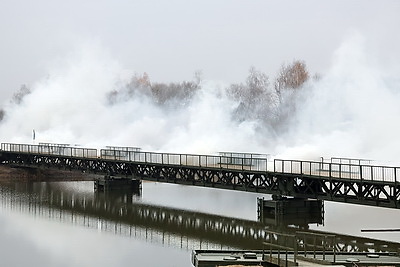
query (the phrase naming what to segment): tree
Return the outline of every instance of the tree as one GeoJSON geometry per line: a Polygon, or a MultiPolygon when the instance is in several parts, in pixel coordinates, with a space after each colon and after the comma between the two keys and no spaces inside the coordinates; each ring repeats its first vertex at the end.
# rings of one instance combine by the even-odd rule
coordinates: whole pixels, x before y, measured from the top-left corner
{"type": "Polygon", "coordinates": [[[266,74],[256,70],[254,67],[250,67],[248,76],[246,79],[246,84],[232,84],[228,90],[228,92],[233,98],[246,104],[250,104],[255,101],[257,101],[257,99],[268,91],[269,83],[269,79],[266,74]]]}
{"type": "Polygon", "coordinates": [[[6,112],[2,109],[0,109],[0,122],[4,119],[5,113],[6,112]]]}
{"type": "Polygon", "coordinates": [[[256,70],[254,67],[251,67],[249,71],[249,76],[247,77],[246,84],[248,89],[248,93],[247,97],[249,98],[250,102],[254,102],[257,98],[267,93],[269,85],[269,79],[267,75],[266,74],[256,70]]]}
{"type": "Polygon", "coordinates": [[[110,91],[107,95],[108,102],[111,104],[115,104],[119,101],[126,101],[136,95],[142,95],[147,97],[151,100],[160,105],[181,106],[186,105],[200,88],[201,78],[201,72],[195,72],[194,81],[186,81],[179,83],[157,83],[151,82],[148,74],[144,73],[141,75],[135,74],[128,83],[119,89],[110,91]]]}
{"type": "Polygon", "coordinates": [[[147,95],[150,93],[151,82],[150,81],[149,75],[145,72],[141,75],[135,74],[132,78],[129,84],[127,85],[128,93],[131,97],[133,95],[135,91],[139,91],[144,94],[147,95]]]}
{"type": "Polygon", "coordinates": [[[31,91],[24,83],[17,92],[15,92],[11,100],[11,103],[20,104],[23,100],[23,98],[27,95],[31,93],[31,91]]]}
{"type": "Polygon", "coordinates": [[[296,89],[302,86],[309,78],[309,74],[306,65],[303,61],[294,60],[292,64],[288,65],[282,64],[281,68],[275,81],[275,90],[281,101],[282,91],[286,89],[296,89]]]}
{"type": "Polygon", "coordinates": [[[248,119],[253,120],[261,120],[267,122],[271,121],[275,115],[276,103],[276,95],[274,91],[270,89],[269,77],[264,73],[255,69],[254,67],[250,67],[248,76],[247,76],[245,84],[232,84],[227,91],[232,98],[238,102],[238,106],[234,112],[234,117],[239,121],[243,121],[248,119]]]}

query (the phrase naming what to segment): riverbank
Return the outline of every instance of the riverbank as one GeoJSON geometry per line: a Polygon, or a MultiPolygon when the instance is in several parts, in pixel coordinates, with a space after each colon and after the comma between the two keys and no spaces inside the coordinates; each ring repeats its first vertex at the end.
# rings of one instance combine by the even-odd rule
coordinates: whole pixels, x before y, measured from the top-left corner
{"type": "Polygon", "coordinates": [[[37,182],[42,181],[93,181],[99,175],[88,174],[76,171],[56,170],[51,169],[33,168],[17,168],[4,165],[0,165],[0,182],[26,182],[33,181],[37,182]]]}

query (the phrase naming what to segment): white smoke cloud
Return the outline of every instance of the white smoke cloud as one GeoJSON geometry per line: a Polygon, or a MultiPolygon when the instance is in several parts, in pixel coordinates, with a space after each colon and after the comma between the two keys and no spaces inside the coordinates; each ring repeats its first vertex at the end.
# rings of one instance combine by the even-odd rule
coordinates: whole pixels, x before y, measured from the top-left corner
{"type": "Polygon", "coordinates": [[[194,98],[191,105],[187,108],[166,110],[156,105],[146,97],[138,94],[132,97],[113,105],[109,104],[106,95],[128,81],[121,76],[125,71],[113,61],[103,56],[100,48],[86,46],[67,61],[49,72],[49,76],[33,85],[32,94],[26,96],[21,105],[9,105],[6,110],[6,119],[1,123],[0,130],[3,141],[29,143],[32,139],[32,129],[36,131],[36,142],[49,142],[79,144],[87,146],[99,147],[107,145],[138,146],[145,149],[175,152],[200,153],[211,153],[221,149],[225,150],[256,149],[256,134],[253,122],[244,122],[238,125],[231,122],[231,113],[237,104],[231,102],[224,94],[224,88],[228,85],[222,85],[215,82],[204,82],[202,89],[194,98]]]}
{"type": "Polygon", "coordinates": [[[361,35],[355,35],[340,46],[334,55],[332,68],[320,81],[309,84],[309,88],[305,89],[304,102],[300,105],[296,118],[296,125],[293,126],[287,138],[295,141],[281,153],[285,155],[293,154],[297,156],[310,154],[316,157],[324,155],[348,157],[356,157],[387,160],[400,160],[397,152],[400,144],[397,137],[400,133],[400,129],[397,119],[400,114],[399,99],[400,87],[394,87],[394,77],[389,77],[370,63],[374,61],[373,52],[366,49],[366,41],[361,35]]]}
{"type": "Polygon", "coordinates": [[[69,60],[49,71],[48,77],[32,85],[32,94],[26,96],[22,104],[18,106],[10,106],[6,107],[7,116],[0,129],[2,137],[11,141],[29,142],[32,130],[36,129],[36,136],[39,141],[72,142],[88,141],[93,137],[99,135],[95,132],[100,128],[102,116],[105,112],[104,105],[100,105],[104,100],[104,94],[114,85],[116,76],[119,70],[117,64],[100,56],[101,52],[97,46],[84,47],[79,53],[71,54],[69,60]]]}
{"type": "Polygon", "coordinates": [[[260,121],[245,121],[240,123],[232,119],[232,113],[238,104],[225,96],[225,89],[229,84],[206,81],[187,107],[172,109],[165,109],[155,104],[146,97],[138,95],[112,105],[107,102],[107,94],[128,81],[125,76],[126,71],[109,57],[104,56],[104,51],[97,46],[87,46],[50,71],[48,77],[31,86],[32,93],[25,97],[21,105],[7,105],[6,110],[6,117],[0,125],[0,133],[3,142],[19,142],[28,143],[32,141],[32,129],[36,130],[36,142],[49,142],[79,144],[91,147],[98,147],[108,145],[137,146],[147,150],[193,153],[213,153],[219,151],[237,151],[271,153],[278,157],[314,159],[322,155],[398,160],[397,151],[400,147],[398,139],[400,128],[396,118],[400,115],[398,81],[373,66],[373,53],[365,46],[366,41],[358,34],[341,45],[333,56],[332,68],[319,80],[307,83],[298,97],[299,101],[297,109],[285,131],[275,132],[260,121]]]}

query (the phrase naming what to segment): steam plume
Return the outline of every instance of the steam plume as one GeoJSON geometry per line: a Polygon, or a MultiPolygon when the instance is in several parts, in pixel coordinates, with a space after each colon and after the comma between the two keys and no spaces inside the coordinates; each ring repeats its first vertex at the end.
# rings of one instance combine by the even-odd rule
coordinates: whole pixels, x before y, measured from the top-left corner
{"type": "Polygon", "coordinates": [[[3,142],[31,142],[32,129],[36,130],[36,141],[41,142],[51,142],[77,144],[93,147],[108,145],[135,146],[141,147],[145,150],[193,153],[213,153],[219,151],[237,151],[270,153],[278,157],[314,159],[323,155],[395,160],[400,159],[397,152],[400,148],[398,115],[400,115],[398,81],[393,77],[389,77],[371,64],[371,53],[364,46],[364,40],[358,36],[347,41],[341,45],[333,56],[332,68],[317,81],[309,81],[296,93],[291,94],[292,102],[290,117],[284,122],[286,127],[277,127],[258,119],[247,119],[239,121],[232,119],[232,115],[239,104],[226,95],[228,84],[210,81],[202,81],[200,90],[196,91],[189,104],[177,108],[163,107],[155,103],[144,94],[137,94],[111,105],[106,96],[112,91],[120,91],[121,87],[129,82],[122,67],[112,60],[104,56],[102,50],[97,48],[84,49],[50,71],[48,76],[31,86],[31,93],[25,96],[20,105],[8,104],[5,108],[5,116],[0,125],[0,134],[3,142]]]}

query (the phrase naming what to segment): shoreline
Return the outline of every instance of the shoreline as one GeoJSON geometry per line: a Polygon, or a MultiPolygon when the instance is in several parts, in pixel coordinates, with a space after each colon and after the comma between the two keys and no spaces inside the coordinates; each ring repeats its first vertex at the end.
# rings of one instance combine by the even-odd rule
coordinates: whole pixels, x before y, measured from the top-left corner
{"type": "Polygon", "coordinates": [[[55,181],[92,181],[99,177],[99,175],[89,174],[84,173],[76,171],[58,170],[39,168],[28,168],[12,167],[5,165],[0,165],[0,182],[32,182],[55,181]]]}

